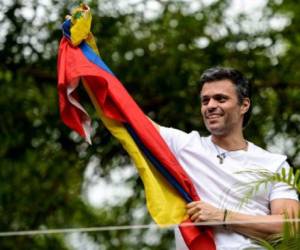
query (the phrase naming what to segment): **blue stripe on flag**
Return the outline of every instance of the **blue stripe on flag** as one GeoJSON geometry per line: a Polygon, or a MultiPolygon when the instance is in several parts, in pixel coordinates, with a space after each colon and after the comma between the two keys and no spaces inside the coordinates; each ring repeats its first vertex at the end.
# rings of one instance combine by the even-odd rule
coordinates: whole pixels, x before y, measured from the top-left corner
{"type": "Polygon", "coordinates": [[[65,35],[70,41],[71,37],[70,31],[71,25],[71,21],[72,20],[68,19],[62,24],[62,29],[64,37],[65,35]]]}
{"type": "Polygon", "coordinates": [[[83,53],[87,58],[87,59],[101,68],[107,72],[113,75],[114,75],[113,73],[100,57],[96,54],[93,50],[86,42],[82,42],[79,47],[83,53]]]}
{"type": "MultiPolygon", "coordinates": [[[[87,58],[90,61],[100,67],[107,72],[113,75],[114,75],[113,73],[100,57],[96,54],[90,46],[84,41],[79,45],[79,46],[81,50],[87,58]]],[[[68,38],[70,41],[71,37],[70,29],[71,27],[71,20],[69,19],[63,23],[62,28],[64,36],[68,38]]]]}
{"type": "Polygon", "coordinates": [[[185,200],[188,203],[193,201],[189,194],[184,190],[178,182],[164,167],[152,154],[144,145],[139,138],[133,129],[129,124],[125,123],[124,124],[124,125],[129,133],[132,137],[140,149],[149,160],[152,164],[166,179],[181,195],[185,200]]]}

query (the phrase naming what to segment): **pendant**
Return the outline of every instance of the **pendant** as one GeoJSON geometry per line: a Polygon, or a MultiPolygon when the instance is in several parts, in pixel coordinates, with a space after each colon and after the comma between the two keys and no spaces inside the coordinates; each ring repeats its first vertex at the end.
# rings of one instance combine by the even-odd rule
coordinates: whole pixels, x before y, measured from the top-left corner
{"type": "Polygon", "coordinates": [[[219,163],[222,164],[223,164],[225,157],[226,159],[226,154],[224,153],[220,153],[222,154],[218,154],[217,157],[219,159],[219,163]]]}

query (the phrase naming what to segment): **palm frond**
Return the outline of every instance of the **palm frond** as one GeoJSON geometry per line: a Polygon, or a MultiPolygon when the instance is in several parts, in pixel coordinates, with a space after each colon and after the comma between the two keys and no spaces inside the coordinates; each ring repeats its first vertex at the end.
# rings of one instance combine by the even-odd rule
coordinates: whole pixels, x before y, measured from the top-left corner
{"type": "MultiPolygon", "coordinates": [[[[256,194],[261,186],[264,185],[266,186],[271,183],[276,183],[280,182],[285,183],[296,190],[300,194],[300,169],[298,168],[294,173],[291,167],[288,172],[283,167],[280,173],[274,173],[266,169],[257,170],[247,170],[236,172],[245,174],[246,173],[254,176],[256,180],[250,182],[244,187],[240,188],[240,192],[242,190],[246,193],[240,203],[240,206],[244,205],[247,202],[256,194]]],[[[299,219],[295,221],[290,221],[286,220],[283,225],[283,229],[281,234],[274,235],[268,239],[256,239],[257,242],[264,248],[268,250],[296,250],[300,249],[300,210],[298,214],[292,217],[299,219]]],[[[285,219],[289,219],[287,213],[285,215],[285,219]]]]}
{"type": "Polygon", "coordinates": [[[285,221],[284,221],[282,233],[270,236],[268,239],[263,239],[257,238],[254,240],[264,248],[268,250],[299,250],[300,246],[300,221],[299,223],[300,215],[300,210],[297,215],[293,215],[292,218],[297,219],[299,220],[292,221],[288,219],[291,219],[286,212],[285,215],[285,221]]]}
{"type": "Polygon", "coordinates": [[[240,188],[239,191],[244,191],[245,195],[242,200],[240,204],[240,206],[241,206],[254,196],[262,185],[266,186],[271,183],[281,182],[285,183],[291,187],[292,188],[296,189],[297,192],[300,193],[300,169],[297,169],[294,176],[293,170],[291,167],[288,172],[289,173],[286,173],[286,169],[284,168],[283,167],[280,173],[274,173],[266,169],[255,170],[251,169],[235,172],[238,174],[244,174],[246,173],[255,176],[256,181],[250,181],[250,182],[246,184],[246,186],[240,188]]]}

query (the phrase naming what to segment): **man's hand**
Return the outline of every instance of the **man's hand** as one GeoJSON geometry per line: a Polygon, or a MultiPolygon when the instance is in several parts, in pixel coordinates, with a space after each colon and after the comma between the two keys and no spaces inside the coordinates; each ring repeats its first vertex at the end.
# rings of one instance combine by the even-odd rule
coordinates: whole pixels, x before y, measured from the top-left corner
{"type": "MultiPolygon", "coordinates": [[[[297,200],[287,199],[279,199],[271,201],[271,215],[252,215],[229,211],[226,218],[226,222],[238,221],[244,223],[234,224],[230,224],[230,229],[249,237],[254,237],[265,238],[273,234],[277,234],[282,232],[284,217],[284,211],[288,211],[291,219],[293,214],[298,214],[299,208],[299,203],[297,200]]],[[[205,202],[201,201],[195,201],[197,202],[192,202],[187,205],[187,213],[193,222],[216,221],[223,222],[224,218],[224,209],[219,209],[205,202]]]]}
{"type": "Polygon", "coordinates": [[[220,209],[217,208],[205,202],[201,201],[194,201],[196,202],[192,202],[187,205],[187,213],[192,221],[194,222],[213,221],[223,221],[224,217],[224,210],[220,209]]]}

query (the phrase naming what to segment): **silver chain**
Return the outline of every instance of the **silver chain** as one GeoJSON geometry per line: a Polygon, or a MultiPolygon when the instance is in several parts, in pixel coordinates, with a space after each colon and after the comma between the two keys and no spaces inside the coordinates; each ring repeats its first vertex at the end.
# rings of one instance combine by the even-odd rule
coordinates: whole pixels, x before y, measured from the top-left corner
{"type": "Polygon", "coordinates": [[[220,152],[217,146],[212,142],[218,154],[217,155],[218,160],[219,158],[219,163],[222,164],[223,164],[225,157],[226,159],[226,153],[227,155],[228,151],[220,152]]]}
{"type": "MultiPolygon", "coordinates": [[[[220,152],[219,148],[217,146],[214,142],[211,141],[215,148],[217,152],[218,153],[216,157],[219,159],[219,163],[222,164],[223,164],[224,161],[226,157],[230,151],[228,151],[220,152]]],[[[245,140],[246,145],[245,147],[241,149],[233,150],[234,151],[243,150],[247,150],[248,144],[247,140],[246,142],[245,140]]]]}

